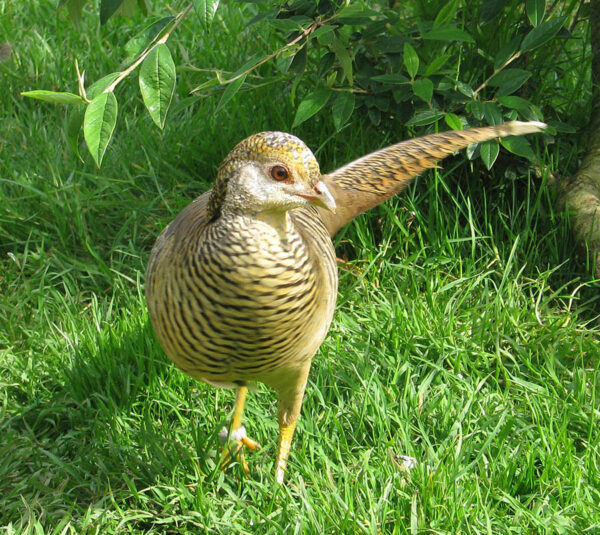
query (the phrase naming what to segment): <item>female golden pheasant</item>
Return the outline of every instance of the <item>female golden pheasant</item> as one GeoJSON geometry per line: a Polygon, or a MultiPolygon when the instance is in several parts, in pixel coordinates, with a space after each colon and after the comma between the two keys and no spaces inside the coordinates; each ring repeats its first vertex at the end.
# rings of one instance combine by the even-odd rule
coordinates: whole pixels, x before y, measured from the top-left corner
{"type": "Polygon", "coordinates": [[[248,383],[260,381],[278,391],[280,433],[276,465],[276,482],[283,481],[290,445],[300,410],[311,362],[328,331],[334,311],[337,291],[337,264],[331,237],[354,217],[402,190],[412,178],[453,152],[468,145],[493,138],[543,131],[545,124],[537,122],[512,122],[502,125],[435,134],[396,144],[359,159],[323,176],[312,153],[300,139],[282,132],[263,132],[246,138],[231,151],[219,168],[214,187],[191,203],[164,229],[153,248],[147,270],[146,293],[151,322],[168,357],[184,372],[211,385],[238,388],[230,435],[240,446],[259,447],[247,437],[241,421],[248,383]]]}

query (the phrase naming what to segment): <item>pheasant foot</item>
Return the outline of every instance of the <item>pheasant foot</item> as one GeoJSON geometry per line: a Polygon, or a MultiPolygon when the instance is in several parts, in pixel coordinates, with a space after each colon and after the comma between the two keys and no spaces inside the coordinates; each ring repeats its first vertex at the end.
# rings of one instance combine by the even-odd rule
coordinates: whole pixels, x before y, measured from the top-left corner
{"type": "Polygon", "coordinates": [[[260,444],[247,436],[246,429],[241,423],[247,392],[247,387],[239,386],[237,392],[234,411],[231,424],[231,431],[224,427],[218,435],[222,443],[229,441],[229,443],[225,448],[221,462],[221,467],[224,468],[237,456],[245,472],[249,473],[248,465],[245,459],[243,447],[245,447],[253,451],[261,449],[260,444]]]}

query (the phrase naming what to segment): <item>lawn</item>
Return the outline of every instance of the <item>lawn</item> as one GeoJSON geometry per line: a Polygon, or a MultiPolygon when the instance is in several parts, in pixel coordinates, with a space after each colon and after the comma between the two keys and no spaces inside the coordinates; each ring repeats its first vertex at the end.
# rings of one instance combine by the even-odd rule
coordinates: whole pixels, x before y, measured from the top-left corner
{"type": "MultiPolygon", "coordinates": [[[[264,449],[248,455],[249,476],[236,464],[222,472],[218,433],[229,418],[235,394],[198,383],[178,371],[167,361],[150,328],[144,297],[144,269],[153,243],[160,230],[194,197],[209,188],[219,163],[236,142],[257,130],[290,130],[296,112],[288,90],[268,85],[243,90],[216,114],[220,93],[173,108],[162,133],[143,110],[134,78],[119,87],[120,121],[101,170],[87,157],[83,164],[69,148],[64,135],[65,108],[22,98],[19,93],[35,88],[76,91],[75,56],[91,82],[117,69],[125,44],[141,21],[112,20],[101,30],[90,11],[78,31],[50,0],[16,2],[0,0],[0,42],[12,43],[12,54],[0,68],[0,534],[350,533],[600,533],[600,336],[598,288],[574,250],[566,215],[557,210],[548,177],[573,171],[581,145],[559,161],[557,146],[530,137],[540,157],[539,173],[524,160],[505,154],[499,172],[485,173],[459,156],[448,159],[442,169],[422,175],[405,193],[351,223],[334,240],[341,261],[338,306],[331,330],[314,361],[284,487],[276,486],[273,475],[277,441],[276,394],[261,384],[248,396],[245,426],[264,449]],[[408,472],[401,465],[401,455],[417,458],[417,466],[408,472]]],[[[185,49],[195,65],[235,71],[251,47],[273,48],[268,34],[255,41],[237,9],[224,8],[208,36],[189,17],[171,44],[179,66],[185,49]]],[[[313,148],[325,172],[406,135],[375,127],[358,114],[338,135],[326,114],[308,121],[293,132],[313,148]]],[[[183,75],[177,98],[181,102],[189,90],[183,75]]]]}

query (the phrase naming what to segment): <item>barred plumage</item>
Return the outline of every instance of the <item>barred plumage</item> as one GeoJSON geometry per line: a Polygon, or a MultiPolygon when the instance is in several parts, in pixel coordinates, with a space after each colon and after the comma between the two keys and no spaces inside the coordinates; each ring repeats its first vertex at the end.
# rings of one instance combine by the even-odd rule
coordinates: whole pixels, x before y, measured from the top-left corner
{"type": "Polygon", "coordinates": [[[293,224],[284,241],[268,223],[243,216],[225,216],[217,222],[206,224],[201,221],[191,226],[184,212],[165,230],[152,257],[147,284],[148,302],[158,336],[168,355],[183,371],[210,383],[227,384],[261,380],[264,371],[271,372],[290,363],[295,367],[311,358],[322,340],[313,340],[313,322],[331,321],[337,287],[334,251],[323,224],[315,225],[320,217],[314,208],[302,208],[290,214],[293,224]],[[313,236],[321,235],[313,252],[303,240],[300,232],[313,236]],[[178,249],[177,262],[173,263],[172,246],[180,242],[188,244],[178,249]],[[318,290],[331,297],[325,301],[317,299],[318,290]],[[323,269],[314,269],[317,262],[323,262],[323,269]],[[163,273],[157,283],[156,273],[163,273]]]}
{"type": "MultiPolygon", "coordinates": [[[[358,214],[400,191],[412,178],[458,148],[495,137],[541,131],[542,123],[512,123],[504,125],[439,134],[392,145],[321,177],[317,161],[303,142],[290,134],[267,132],[253,135],[237,145],[220,166],[214,188],[187,206],[157,239],[148,264],[146,290],[150,316],[158,338],[169,358],[182,370],[196,378],[218,386],[238,387],[238,393],[232,426],[235,435],[240,427],[247,382],[260,381],[278,390],[280,435],[276,468],[278,482],[282,482],[291,441],[300,409],[311,361],[327,332],[334,312],[337,289],[337,271],[335,255],[330,236],[358,214]]],[[[238,439],[246,444],[257,447],[250,439],[238,439]]]]}

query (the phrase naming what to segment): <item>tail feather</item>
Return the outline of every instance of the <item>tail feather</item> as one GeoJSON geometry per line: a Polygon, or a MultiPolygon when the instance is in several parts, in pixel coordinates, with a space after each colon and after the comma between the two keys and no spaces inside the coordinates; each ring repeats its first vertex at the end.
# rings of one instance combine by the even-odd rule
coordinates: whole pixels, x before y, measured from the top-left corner
{"type": "Polygon", "coordinates": [[[413,179],[428,168],[437,167],[437,162],[450,154],[471,144],[507,136],[541,132],[547,127],[544,123],[513,121],[500,125],[437,133],[402,142],[374,152],[358,159],[322,177],[336,201],[338,208],[335,214],[323,210],[321,213],[331,236],[359,214],[377,205],[399,192],[413,179]]]}

